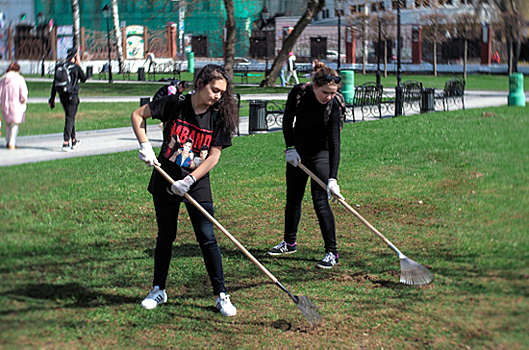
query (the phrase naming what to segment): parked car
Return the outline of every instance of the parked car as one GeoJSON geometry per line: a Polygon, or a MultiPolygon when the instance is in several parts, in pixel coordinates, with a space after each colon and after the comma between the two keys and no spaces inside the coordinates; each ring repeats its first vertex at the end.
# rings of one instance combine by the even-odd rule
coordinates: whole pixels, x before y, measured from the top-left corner
{"type": "MultiPolygon", "coordinates": [[[[326,54],[327,60],[331,61],[331,62],[339,60],[338,59],[338,52],[334,50],[327,50],[326,54]]],[[[340,55],[341,59],[341,62],[345,61],[346,57],[345,53],[340,55]]]]}

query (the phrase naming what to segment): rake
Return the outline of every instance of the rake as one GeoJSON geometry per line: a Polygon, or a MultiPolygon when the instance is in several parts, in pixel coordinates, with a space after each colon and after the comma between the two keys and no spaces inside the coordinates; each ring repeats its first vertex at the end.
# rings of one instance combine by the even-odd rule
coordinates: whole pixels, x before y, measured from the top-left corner
{"type": "MultiPolygon", "coordinates": [[[[433,275],[427,268],[407,257],[403,254],[383,235],[347,203],[343,199],[336,197],[337,200],[349,211],[381,239],[392,249],[398,254],[400,260],[401,270],[400,282],[404,284],[420,286],[430,284],[433,279],[433,275]]],[[[298,162],[298,166],[310,176],[315,181],[324,188],[327,188],[323,181],[302,164],[298,162]]]]}
{"type": "MultiPolygon", "coordinates": [[[[316,327],[321,323],[322,319],[321,315],[319,314],[317,306],[307,297],[302,295],[298,296],[294,295],[284,286],[279,282],[277,278],[273,275],[231,234],[208,212],[187,193],[183,196],[191,203],[204,215],[219,229],[256,265],[264,273],[282,290],[287,293],[297,306],[301,312],[307,319],[311,326],[316,327]]],[[[173,180],[161,167],[154,165],[155,169],[169,182],[173,184],[173,180]]]]}

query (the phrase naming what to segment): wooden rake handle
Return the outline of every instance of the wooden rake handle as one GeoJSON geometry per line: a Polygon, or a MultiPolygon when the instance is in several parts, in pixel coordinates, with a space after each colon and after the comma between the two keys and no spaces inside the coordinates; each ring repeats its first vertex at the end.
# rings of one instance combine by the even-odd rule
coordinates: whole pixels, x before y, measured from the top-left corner
{"type": "MultiPolygon", "coordinates": [[[[344,200],[338,197],[335,197],[341,204],[357,218],[374,233],[386,243],[390,247],[394,250],[400,255],[402,255],[402,253],[383,235],[365,219],[344,200]]],[[[315,181],[321,186],[326,189],[327,185],[313,173],[307,168],[299,162],[298,166],[304,171],[315,181]]]]}
{"type": "MultiPolygon", "coordinates": [[[[275,283],[277,284],[279,283],[278,279],[267,270],[232,234],[230,234],[218,221],[187,193],[183,196],[191,203],[205,216],[219,229],[250,259],[253,263],[275,283]]],[[[175,182],[160,166],[154,164],[154,167],[166,180],[172,184],[175,182]]]]}

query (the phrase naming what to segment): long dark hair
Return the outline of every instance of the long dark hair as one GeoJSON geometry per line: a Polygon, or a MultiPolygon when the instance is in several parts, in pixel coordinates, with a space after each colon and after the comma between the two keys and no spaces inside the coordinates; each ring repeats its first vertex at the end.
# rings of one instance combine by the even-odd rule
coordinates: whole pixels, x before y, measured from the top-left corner
{"type": "Polygon", "coordinates": [[[237,121],[238,111],[237,106],[232,89],[232,83],[228,74],[225,69],[221,66],[213,64],[209,64],[204,66],[197,75],[195,82],[195,87],[198,92],[212,81],[222,79],[226,81],[226,90],[218,102],[219,114],[224,123],[225,131],[233,134],[237,127],[237,121]]]}

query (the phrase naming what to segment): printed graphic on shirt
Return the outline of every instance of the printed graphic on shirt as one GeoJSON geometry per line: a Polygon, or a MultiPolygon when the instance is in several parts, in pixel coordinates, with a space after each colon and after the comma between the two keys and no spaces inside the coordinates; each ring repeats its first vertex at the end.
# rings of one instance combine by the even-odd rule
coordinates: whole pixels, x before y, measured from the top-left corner
{"type": "Polygon", "coordinates": [[[208,156],[212,138],[212,131],[198,128],[194,125],[178,119],[171,125],[170,132],[170,141],[163,150],[163,154],[165,158],[183,168],[192,169],[196,169],[199,165],[203,163],[208,156]]]}

